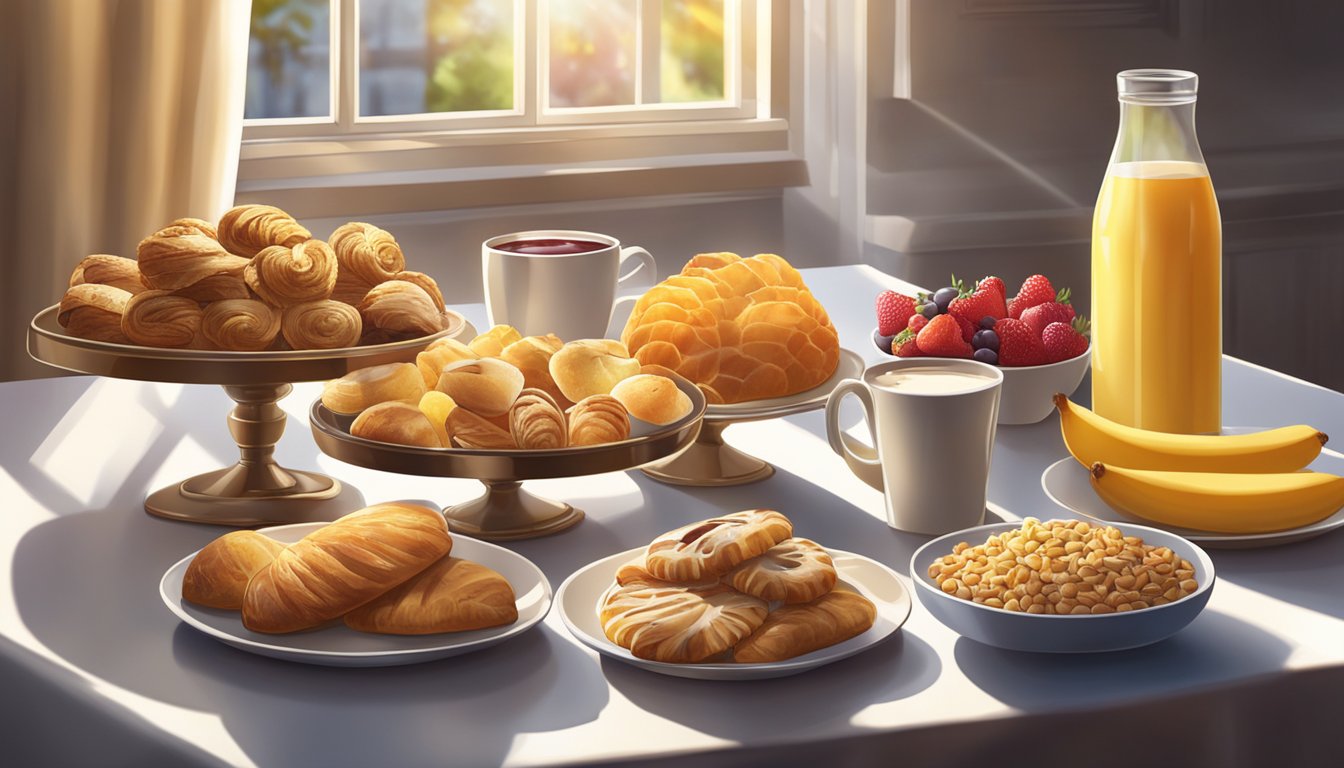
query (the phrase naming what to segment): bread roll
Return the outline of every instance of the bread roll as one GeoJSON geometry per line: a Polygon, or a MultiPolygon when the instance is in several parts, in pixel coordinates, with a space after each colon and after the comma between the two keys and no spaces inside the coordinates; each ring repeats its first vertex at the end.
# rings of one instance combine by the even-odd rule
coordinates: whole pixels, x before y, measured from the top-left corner
{"type": "Polygon", "coordinates": [[[279,311],[263,302],[250,299],[230,299],[207,304],[202,317],[201,331],[206,340],[217,349],[233,351],[258,351],[270,348],[280,331],[282,315],[279,311]]]}
{"type": "Polygon", "coordinates": [[[551,449],[564,448],[568,443],[568,430],[565,415],[550,395],[541,390],[528,388],[523,390],[509,410],[510,432],[518,448],[527,449],[551,449]]]}
{"type": "Polygon", "coordinates": [[[518,618],[515,594],[510,584],[502,575],[483,565],[458,558],[446,556],[411,579],[345,615],[345,624],[358,631],[407,635],[418,635],[472,630],[511,624],[518,618]]]}
{"type": "Polygon", "coordinates": [[[269,246],[282,246],[290,248],[313,238],[312,234],[287,213],[271,205],[246,204],[233,207],[221,217],[217,229],[218,242],[230,253],[250,259],[269,246]]]}
{"type": "Polygon", "coordinates": [[[69,286],[81,284],[99,284],[110,285],[134,294],[147,290],[147,286],[143,283],[137,262],[133,259],[107,254],[94,254],[86,257],[79,262],[71,276],[69,286]]]}
{"type": "Polygon", "coordinates": [[[122,330],[122,321],[127,304],[132,296],[130,292],[109,285],[93,284],[80,284],[67,289],[58,307],[58,322],[71,335],[81,338],[99,341],[123,344],[130,343],[122,330]]]}
{"type": "Polygon", "coordinates": [[[338,274],[332,298],[354,305],[358,305],[374,286],[391,279],[405,269],[405,259],[402,251],[392,234],[370,223],[350,222],[336,229],[328,239],[338,261],[338,274]]]}
{"type": "Polygon", "coordinates": [[[749,636],[739,642],[734,649],[734,660],[741,663],[765,663],[781,661],[830,646],[856,636],[868,630],[875,623],[876,608],[867,598],[846,589],[836,589],[811,602],[781,607],[770,613],[759,627],[749,636]]]}
{"type": "Polygon", "coordinates": [[[526,387],[546,391],[562,408],[572,404],[562,393],[549,372],[549,360],[563,346],[563,342],[553,334],[542,336],[534,336],[524,337],[503,348],[498,357],[516,366],[523,373],[526,387]]]}
{"type": "Polygon", "coordinates": [[[293,349],[336,349],[358,345],[362,332],[362,319],[357,309],[347,304],[329,299],[293,304],[284,310],[281,327],[283,336],[293,349]]]}
{"type": "Polygon", "coordinates": [[[508,325],[496,325],[473,339],[467,345],[481,357],[499,357],[502,353],[504,348],[520,340],[522,335],[514,328],[508,325]]]}
{"type": "Polygon", "coordinates": [[[199,302],[165,291],[147,290],[131,297],[127,302],[122,319],[122,331],[131,343],[146,346],[178,348],[200,348],[208,345],[201,332],[203,313],[199,302]]]}
{"type": "Polygon", "coordinates": [[[338,617],[401,584],[450,552],[452,544],[441,512],[413,504],[387,503],[364,508],[317,530],[280,552],[272,563],[258,572],[246,586],[242,611],[243,625],[252,632],[283,633],[311,628],[338,617]]]}
{"type": "Polygon", "coordinates": [[[569,342],[552,355],[548,363],[549,372],[565,398],[576,403],[589,396],[598,394],[607,395],[619,381],[639,373],[641,364],[638,360],[630,357],[622,343],[608,339],[589,339],[569,342]]]}
{"type": "Polygon", "coordinates": [[[710,403],[733,403],[790,395],[818,386],[833,374],[839,361],[839,339],[827,314],[802,281],[801,275],[780,256],[762,253],[745,260],[731,253],[697,255],[680,272],[650,289],[637,302],[620,338],[642,363],[664,365],[702,387],[710,403]]]}
{"type": "Polygon", "coordinates": [[[270,246],[260,251],[244,269],[244,281],[263,301],[280,308],[329,298],[334,288],[337,271],[336,257],[330,247],[322,240],[308,240],[292,246],[270,246]]]}
{"type": "Polygon", "coordinates": [[[443,317],[430,296],[419,286],[409,282],[398,280],[390,280],[372,287],[358,305],[366,328],[414,336],[433,334],[443,329],[443,317]]]}
{"type": "Polygon", "coordinates": [[[614,398],[609,395],[593,395],[578,402],[567,412],[569,432],[569,445],[574,446],[587,446],[617,442],[627,439],[630,433],[630,421],[625,408],[614,398]]]}
{"type": "Polygon", "coordinates": [[[354,436],[376,441],[401,445],[436,448],[447,447],[425,413],[415,404],[398,401],[388,401],[373,405],[361,412],[351,425],[350,432],[354,436]]]}
{"type": "Polygon", "coordinates": [[[792,524],[785,516],[774,510],[755,509],[728,514],[690,524],[661,535],[650,544],[645,553],[645,567],[655,578],[673,582],[694,582],[725,573],[742,562],[760,555],[792,535],[792,524]]]}
{"type": "Polygon", "coordinates": [[[678,421],[690,413],[694,405],[688,395],[680,389],[674,381],[664,376],[648,374],[638,374],[617,383],[610,394],[622,403],[631,416],[653,424],[664,425],[678,421]]]}
{"type": "Polygon", "coordinates": [[[444,369],[448,364],[462,360],[478,359],[479,355],[465,345],[455,339],[439,338],[416,356],[416,364],[420,371],[425,382],[426,389],[434,389],[444,369]]]}
{"type": "Polygon", "coordinates": [[[509,430],[501,427],[482,417],[461,407],[456,407],[449,413],[447,426],[453,441],[460,447],[472,449],[513,449],[517,447],[509,430]]]}
{"type": "Polygon", "coordinates": [[[436,390],[428,390],[420,399],[418,407],[428,420],[438,436],[441,443],[444,447],[452,447],[451,436],[448,427],[448,417],[456,406],[452,398],[445,394],[436,390]]]}
{"type": "Polygon", "coordinates": [[[408,363],[390,363],[356,370],[338,379],[328,381],[324,386],[321,400],[328,409],[336,413],[357,414],[375,404],[388,401],[402,401],[414,404],[418,402],[425,392],[423,381],[415,365],[408,363]]]}
{"type": "Polygon", "coordinates": [[[460,406],[483,416],[497,416],[507,413],[525,385],[522,372],[510,364],[495,358],[482,358],[474,360],[463,360],[451,363],[444,367],[435,388],[449,395],[460,406]]]}
{"type": "Polygon", "coordinates": [[[202,548],[189,564],[183,577],[182,597],[190,602],[209,607],[236,611],[242,607],[245,588],[254,574],[271,563],[284,548],[283,544],[251,530],[238,530],[223,535],[202,548]]]}

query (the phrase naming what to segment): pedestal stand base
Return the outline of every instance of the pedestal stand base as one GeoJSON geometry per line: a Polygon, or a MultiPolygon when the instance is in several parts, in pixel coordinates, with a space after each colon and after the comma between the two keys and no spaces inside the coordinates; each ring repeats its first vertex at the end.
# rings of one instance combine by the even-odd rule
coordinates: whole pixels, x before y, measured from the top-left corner
{"type": "Polygon", "coordinates": [[[159,517],[190,522],[244,527],[330,521],[363,507],[364,499],[358,490],[322,474],[293,470],[280,470],[296,482],[289,488],[227,492],[236,486],[239,475],[249,473],[241,464],[236,466],[196,476],[154,492],[145,501],[146,512],[159,517]]]}
{"type": "Polygon", "coordinates": [[[521,482],[484,482],[487,490],[483,496],[467,503],[446,508],[444,512],[451,532],[485,540],[500,541],[534,538],[555,534],[574,526],[584,518],[584,512],[565,503],[543,498],[523,490],[521,482]]]}
{"type": "Polygon", "coordinates": [[[770,478],[774,473],[774,467],[725,443],[721,434],[729,424],[705,422],[695,442],[682,452],[665,461],[647,466],[641,470],[651,478],[669,484],[702,487],[731,486],[751,483],[770,478]]]}

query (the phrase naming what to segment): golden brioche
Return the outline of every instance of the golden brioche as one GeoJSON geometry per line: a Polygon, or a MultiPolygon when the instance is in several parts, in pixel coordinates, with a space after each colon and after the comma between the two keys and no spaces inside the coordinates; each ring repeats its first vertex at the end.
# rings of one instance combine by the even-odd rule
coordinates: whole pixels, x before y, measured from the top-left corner
{"type": "Polygon", "coordinates": [[[498,416],[507,413],[524,386],[524,375],[514,366],[496,358],[483,358],[474,360],[462,360],[448,364],[443,369],[435,388],[449,395],[460,406],[483,416],[498,416]]]}
{"type": "Polygon", "coordinates": [[[271,563],[284,548],[283,544],[251,530],[239,530],[225,534],[208,544],[195,555],[183,576],[182,598],[196,604],[220,609],[235,610],[241,609],[246,585],[253,575],[271,563]]]}
{"type": "Polygon", "coordinates": [[[451,436],[448,427],[448,417],[456,406],[452,398],[445,394],[436,390],[429,390],[424,393],[418,404],[420,410],[430,422],[444,447],[452,447],[451,436]]]}
{"type": "Polygon", "coordinates": [[[731,253],[697,255],[677,274],[653,287],[638,300],[620,338],[642,363],[664,365],[702,387],[711,403],[734,403],[789,395],[815,387],[834,374],[839,358],[838,336],[826,312],[808,290],[797,271],[778,255],[759,254],[745,260],[731,253]]]}
{"type": "Polygon", "coordinates": [[[832,559],[826,550],[811,540],[799,538],[789,538],[775,545],[761,555],[742,562],[722,577],[723,581],[743,593],[752,595],[768,602],[780,601],[791,604],[808,602],[830,591],[837,581],[837,573],[832,559]]]}
{"type": "Polygon", "coordinates": [[[449,364],[457,361],[478,359],[479,355],[456,339],[440,338],[431,343],[426,349],[417,354],[416,365],[422,374],[427,390],[435,387],[445,367],[449,364]]]}
{"type": "Polygon", "coordinates": [[[395,400],[375,404],[361,412],[351,425],[350,432],[354,436],[376,441],[401,445],[436,448],[447,447],[425,413],[415,404],[395,400]]]}
{"type": "Polygon", "coordinates": [[[731,648],[753,632],[766,618],[768,607],[765,602],[738,592],[723,584],[693,585],[674,584],[655,580],[635,580],[626,585],[613,588],[605,598],[599,613],[604,633],[612,642],[627,649],[636,657],[670,663],[694,663],[704,661],[731,648]]]}
{"type": "Polygon", "coordinates": [[[509,410],[510,432],[518,448],[527,449],[551,449],[564,448],[568,443],[568,429],[565,415],[551,396],[543,390],[524,388],[509,410]]]}
{"type": "Polygon", "coordinates": [[[405,257],[395,238],[389,232],[371,224],[360,222],[350,222],[336,229],[328,239],[338,261],[338,272],[332,298],[351,304],[358,304],[374,286],[391,279],[405,269],[405,257]]]}
{"type": "Polygon", "coordinates": [[[542,336],[534,336],[524,337],[504,347],[498,356],[518,368],[524,374],[525,387],[544,390],[562,406],[567,406],[570,402],[559,389],[549,371],[549,360],[563,346],[563,342],[553,334],[542,336]]]}
{"type": "Polygon", "coordinates": [[[630,357],[623,343],[608,339],[588,339],[568,342],[552,355],[548,362],[548,369],[553,380],[566,399],[576,403],[592,395],[608,395],[616,384],[624,379],[639,373],[641,362],[630,357]]]}
{"type": "Polygon", "coordinates": [[[315,627],[341,616],[413,577],[451,550],[452,542],[443,516],[438,511],[414,504],[386,503],[359,510],[315,531],[280,552],[274,561],[253,575],[246,588],[242,608],[243,625],[252,632],[287,633],[315,627]]]}
{"type": "Polygon", "coordinates": [[[520,340],[522,335],[513,327],[508,325],[496,325],[472,339],[467,345],[481,357],[499,357],[505,347],[520,340]]]}
{"type": "Polygon", "coordinates": [[[280,308],[329,298],[334,287],[337,271],[336,258],[329,245],[320,240],[308,240],[292,246],[270,246],[262,249],[245,268],[243,274],[246,284],[265,302],[280,308]]]}
{"type": "Polygon", "coordinates": [[[598,394],[585,398],[577,403],[567,411],[570,446],[590,446],[622,441],[629,437],[631,427],[628,414],[619,401],[609,395],[598,394]]]}
{"type": "Polygon", "coordinates": [[[107,254],[92,254],[80,261],[71,275],[69,286],[87,283],[110,285],[135,294],[146,290],[147,286],[143,283],[137,262],[133,259],[107,254]]]}
{"type": "Polygon", "coordinates": [[[347,304],[330,299],[322,299],[314,301],[290,305],[283,312],[281,328],[283,336],[293,349],[335,349],[357,345],[362,333],[362,319],[357,309],[347,304]]]}
{"type": "Polygon", "coordinates": [[[734,649],[734,660],[741,663],[764,663],[781,661],[833,645],[861,634],[871,628],[876,618],[876,608],[867,598],[846,589],[836,589],[808,603],[784,606],[771,612],[752,634],[739,642],[734,649]]]}
{"type": "Polygon", "coordinates": [[[68,288],[61,300],[58,309],[58,322],[70,335],[91,340],[125,344],[129,342],[122,329],[122,322],[126,307],[133,294],[110,285],[92,284],[80,284],[68,288]]]}
{"type": "Polygon", "coordinates": [[[269,246],[292,247],[313,238],[311,233],[287,213],[273,206],[254,204],[244,204],[230,209],[221,217],[213,237],[217,237],[220,245],[230,253],[250,259],[269,246]]]}
{"type": "Polygon", "coordinates": [[[233,351],[258,351],[270,348],[280,333],[282,315],[278,310],[260,301],[249,299],[228,299],[207,304],[202,315],[201,331],[206,340],[217,349],[233,351]]]}
{"type": "Polygon", "coordinates": [[[344,618],[346,625],[358,631],[406,635],[418,635],[472,630],[511,624],[518,618],[515,594],[509,582],[500,574],[484,565],[449,556],[445,556],[409,580],[346,614],[344,618]]]}
{"type": "Polygon", "coordinates": [[[454,443],[460,447],[472,449],[513,449],[517,447],[510,431],[462,407],[455,407],[448,415],[447,428],[451,435],[454,443]]]}
{"type": "Polygon", "coordinates": [[[742,562],[760,555],[792,535],[792,524],[785,516],[774,510],[755,509],[732,513],[686,525],[657,537],[645,551],[645,567],[655,578],[672,582],[694,582],[725,573],[742,562]]]}
{"type": "Polygon", "coordinates": [[[620,402],[632,417],[657,425],[671,424],[687,416],[693,407],[690,397],[678,387],[674,381],[664,376],[649,374],[636,374],[617,383],[610,394],[620,402]]]}
{"type": "Polygon", "coordinates": [[[328,409],[336,413],[356,414],[377,403],[396,400],[417,404],[426,391],[418,369],[411,363],[389,363],[355,370],[338,379],[329,380],[324,386],[321,400],[328,409]]]}
{"type": "Polygon", "coordinates": [[[203,319],[203,312],[198,302],[166,291],[146,290],[132,296],[127,302],[122,318],[122,331],[131,343],[146,346],[178,348],[199,348],[207,345],[201,330],[203,319]]]}

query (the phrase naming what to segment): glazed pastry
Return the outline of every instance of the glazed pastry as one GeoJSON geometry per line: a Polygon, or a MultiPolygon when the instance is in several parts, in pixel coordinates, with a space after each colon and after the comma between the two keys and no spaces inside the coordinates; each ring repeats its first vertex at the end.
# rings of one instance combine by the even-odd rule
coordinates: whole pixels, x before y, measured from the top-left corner
{"type": "Polygon", "coordinates": [[[400,271],[389,279],[403,281],[412,283],[422,288],[432,299],[437,309],[442,312],[446,309],[441,290],[434,279],[423,273],[411,271],[400,271]]]}
{"type": "Polygon", "coordinates": [[[138,265],[135,260],[113,255],[95,254],[86,257],[77,265],[70,279],[69,286],[81,284],[101,284],[113,286],[134,294],[144,291],[146,287],[142,280],[138,265]]]}
{"type": "Polygon", "coordinates": [[[435,387],[444,369],[448,364],[463,360],[473,360],[479,357],[474,351],[455,339],[439,338],[416,356],[416,364],[424,379],[426,388],[431,389],[435,387]]]}
{"type": "Polygon", "coordinates": [[[449,416],[456,406],[452,398],[441,392],[434,390],[428,390],[421,398],[418,404],[420,410],[428,420],[435,431],[443,447],[452,447],[451,436],[447,424],[449,416]]]}
{"type": "Polygon", "coordinates": [[[866,598],[847,589],[836,589],[811,602],[781,607],[770,613],[762,624],[748,637],[737,644],[734,650],[734,660],[741,663],[764,663],[781,661],[836,644],[865,632],[873,625],[876,617],[875,605],[866,598]]]}
{"type": "Polygon", "coordinates": [[[447,447],[424,412],[415,404],[398,401],[387,401],[370,406],[358,415],[351,426],[350,433],[354,436],[376,441],[401,445],[436,448],[447,447]]]}
{"type": "Polygon", "coordinates": [[[339,266],[336,285],[333,298],[357,305],[374,286],[391,279],[405,269],[405,258],[399,245],[390,233],[374,225],[360,222],[350,222],[336,229],[328,239],[337,257],[339,266]]]}
{"type": "Polygon", "coordinates": [[[832,559],[825,549],[808,539],[790,538],[772,547],[760,556],[744,561],[723,576],[723,581],[738,590],[769,602],[780,601],[791,604],[808,602],[830,591],[835,586],[837,575],[832,559]]]}
{"type": "Polygon", "coordinates": [[[204,309],[201,330],[206,340],[217,349],[232,351],[258,351],[270,348],[279,334],[282,318],[279,311],[260,301],[249,299],[232,299],[209,303],[204,309]]]}
{"type": "Polygon", "coordinates": [[[761,600],[738,592],[723,584],[697,585],[681,585],[652,580],[637,580],[609,592],[599,612],[604,634],[613,642],[629,650],[635,657],[671,663],[694,663],[704,661],[731,648],[753,632],[766,618],[768,606],[761,600]]]}
{"type": "Polygon", "coordinates": [[[564,414],[551,396],[542,390],[524,388],[509,410],[510,432],[518,448],[527,449],[553,449],[566,447],[568,440],[567,424],[564,414]]]}
{"type": "Polygon", "coordinates": [[[171,227],[192,227],[212,238],[218,240],[218,233],[215,225],[202,219],[191,217],[182,217],[171,222],[164,228],[171,227]]]}
{"type": "Polygon", "coordinates": [[[183,348],[200,348],[207,345],[201,331],[203,312],[198,302],[164,291],[148,290],[131,297],[127,302],[122,319],[122,331],[131,343],[144,346],[183,348]]]}
{"type": "Polygon", "coordinates": [[[348,304],[328,299],[290,305],[283,312],[281,329],[285,339],[293,349],[333,349],[353,346],[358,343],[362,332],[362,320],[358,310],[348,304]]]}
{"type": "Polygon", "coordinates": [[[622,403],[631,416],[650,423],[661,425],[671,424],[685,417],[691,412],[693,405],[688,395],[679,388],[675,382],[664,376],[648,374],[636,374],[617,383],[610,394],[622,403]]]}
{"type": "Polygon", "coordinates": [[[344,619],[347,626],[359,631],[405,635],[418,635],[472,630],[512,624],[518,617],[515,593],[510,584],[502,575],[483,565],[458,558],[446,556],[399,586],[346,614],[344,619]]]}
{"type": "Polygon", "coordinates": [[[357,414],[378,403],[389,401],[400,401],[417,404],[426,391],[418,371],[414,365],[409,363],[389,363],[355,370],[338,379],[329,380],[324,386],[321,400],[328,409],[336,413],[357,414]]]}
{"type": "Polygon", "coordinates": [[[312,238],[312,234],[288,214],[276,207],[267,205],[247,204],[233,207],[221,217],[217,230],[218,242],[230,253],[250,259],[269,246],[279,246],[292,247],[312,238]]]}
{"type": "Polygon", "coordinates": [[[270,564],[286,546],[252,530],[238,530],[223,535],[202,548],[190,562],[183,576],[182,597],[190,602],[209,607],[237,611],[242,607],[244,594],[248,581],[260,570],[270,564]]]}
{"type": "Polygon", "coordinates": [[[518,369],[508,363],[495,358],[481,358],[450,363],[444,367],[435,388],[449,395],[460,406],[483,416],[496,416],[507,413],[524,386],[524,377],[518,369]]]}
{"type": "Polygon", "coordinates": [[[399,585],[450,552],[452,544],[442,513],[419,505],[388,502],[359,510],[311,533],[278,554],[274,562],[257,572],[246,587],[241,617],[245,627],[254,632],[283,633],[311,628],[336,618],[399,585]]]}
{"type": "Polygon", "coordinates": [[[334,287],[337,271],[335,255],[327,244],[319,240],[307,240],[291,247],[281,246],[270,246],[260,251],[244,269],[244,281],[264,301],[276,307],[286,307],[296,304],[326,299],[330,296],[334,287]]]}
{"type": "Polygon", "coordinates": [[[98,341],[125,344],[129,342],[122,329],[122,320],[127,304],[132,296],[130,292],[109,285],[93,284],[81,284],[68,288],[60,303],[58,311],[58,322],[71,336],[98,341]]]}
{"type": "Polygon", "coordinates": [[[418,336],[431,334],[443,330],[443,318],[430,296],[419,286],[405,281],[391,280],[377,285],[368,292],[358,306],[366,327],[394,333],[418,336]]]}
{"type": "Polygon", "coordinates": [[[468,343],[469,347],[481,357],[501,357],[504,348],[522,339],[521,335],[514,327],[507,325],[495,325],[487,331],[477,336],[468,343]]]}
{"type": "Polygon", "coordinates": [[[625,408],[614,398],[608,395],[594,395],[580,401],[567,411],[569,430],[569,445],[574,446],[586,446],[617,442],[627,439],[630,433],[630,421],[625,408]]]}
{"type": "Polygon", "coordinates": [[[818,386],[833,374],[839,362],[839,339],[827,314],[803,282],[800,273],[776,254],[761,254],[745,259],[730,253],[697,254],[680,272],[650,289],[637,301],[621,337],[640,362],[666,366],[703,388],[710,403],[732,403],[791,395],[818,386]]]}
{"type": "Polygon", "coordinates": [[[552,378],[549,369],[549,360],[564,344],[554,333],[543,336],[531,336],[522,338],[504,347],[498,356],[518,368],[523,374],[526,387],[540,389],[548,393],[562,406],[570,404],[552,378]]]}
{"type": "Polygon", "coordinates": [[[517,447],[509,431],[476,414],[461,407],[456,407],[448,414],[447,429],[451,433],[453,442],[460,447],[472,449],[513,449],[517,447]]]}
{"type": "Polygon", "coordinates": [[[242,286],[243,270],[249,263],[248,259],[230,253],[216,240],[195,227],[173,226],[161,230],[139,242],[137,249],[138,266],[145,284],[151,288],[178,292],[188,289],[209,278],[219,278],[215,282],[242,286]]]}
{"type": "Polygon", "coordinates": [[[786,517],[774,510],[755,509],[733,513],[690,524],[664,534],[655,539],[646,550],[645,567],[655,578],[675,582],[692,582],[725,573],[744,561],[760,555],[792,535],[792,525],[786,517]]]}
{"type": "Polygon", "coordinates": [[[616,384],[624,379],[639,373],[641,364],[638,360],[630,357],[621,343],[607,338],[570,341],[551,356],[548,362],[548,368],[552,378],[566,399],[576,403],[585,398],[597,394],[608,395],[616,384]]]}

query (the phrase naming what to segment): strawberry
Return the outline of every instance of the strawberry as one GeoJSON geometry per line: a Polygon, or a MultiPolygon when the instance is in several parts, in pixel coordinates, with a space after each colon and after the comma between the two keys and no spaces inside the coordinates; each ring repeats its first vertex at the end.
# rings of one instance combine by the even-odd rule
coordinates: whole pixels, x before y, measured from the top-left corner
{"type": "Polygon", "coordinates": [[[1027,323],[1036,334],[1041,335],[1046,327],[1051,324],[1057,322],[1068,324],[1074,319],[1076,312],[1069,302],[1070,289],[1066,288],[1060,291],[1053,301],[1037,305],[1022,312],[1020,319],[1027,323]]]}
{"type": "Polygon", "coordinates": [[[1008,317],[1015,319],[1019,319],[1025,310],[1035,306],[1055,300],[1056,292],[1048,278],[1042,275],[1036,274],[1027,278],[1016,296],[1008,304],[1008,317]]]}
{"type": "Polygon", "coordinates": [[[987,278],[977,283],[974,290],[968,290],[959,285],[959,297],[950,303],[948,313],[966,320],[973,326],[977,326],[984,317],[989,316],[999,319],[1007,316],[1008,312],[1002,290],[1002,281],[997,278],[987,278]],[[990,281],[997,281],[997,285],[990,281]]]}
{"type": "Polygon", "coordinates": [[[1087,336],[1089,325],[1085,318],[1079,317],[1070,322],[1053,322],[1045,327],[1042,337],[1042,342],[1046,355],[1047,362],[1057,362],[1073,358],[1086,352],[1089,344],[1087,336]]]}
{"type": "Polygon", "coordinates": [[[996,291],[1006,302],[1006,287],[1003,280],[996,276],[987,276],[976,282],[976,290],[989,289],[996,291]]]}
{"type": "Polygon", "coordinates": [[[914,333],[918,333],[928,322],[928,318],[921,314],[912,314],[909,319],[906,327],[914,333]]]}
{"type": "Polygon", "coordinates": [[[978,326],[962,317],[953,315],[960,327],[963,340],[970,343],[978,326]]]}
{"type": "Polygon", "coordinates": [[[892,344],[892,353],[897,356],[902,357],[916,357],[923,356],[916,343],[916,332],[908,329],[903,331],[894,338],[892,344]]]}
{"type": "Polygon", "coordinates": [[[900,329],[904,328],[908,320],[915,312],[915,303],[914,299],[887,289],[876,297],[876,310],[878,321],[879,335],[888,336],[896,334],[900,329]]]}
{"type": "Polygon", "coordinates": [[[973,349],[962,337],[962,330],[956,319],[949,315],[939,315],[928,322],[916,337],[917,346],[922,353],[929,356],[959,358],[971,358],[973,349]]]}
{"type": "Polygon", "coordinates": [[[1000,344],[998,356],[1000,366],[1031,366],[1045,364],[1046,354],[1040,336],[1036,334],[1020,319],[1005,318],[998,321],[993,329],[998,337],[1000,344]]]}

